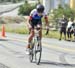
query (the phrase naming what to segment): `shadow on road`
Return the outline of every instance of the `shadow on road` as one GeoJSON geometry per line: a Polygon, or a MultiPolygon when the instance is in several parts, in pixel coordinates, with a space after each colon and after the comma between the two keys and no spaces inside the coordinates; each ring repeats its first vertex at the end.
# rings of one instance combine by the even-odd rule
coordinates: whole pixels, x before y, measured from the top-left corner
{"type": "Polygon", "coordinates": [[[0,39],[0,41],[8,41],[8,39],[0,39]]]}
{"type": "Polygon", "coordinates": [[[0,64],[0,68],[11,68],[1,63],[0,64]]]}
{"type": "Polygon", "coordinates": [[[53,62],[45,60],[43,62],[42,60],[40,64],[43,65],[43,64],[50,65],[62,66],[68,66],[75,67],[75,64],[71,64],[65,63],[53,62]]]}
{"type": "Polygon", "coordinates": [[[71,42],[75,42],[75,40],[67,40],[65,41],[71,42]]]}

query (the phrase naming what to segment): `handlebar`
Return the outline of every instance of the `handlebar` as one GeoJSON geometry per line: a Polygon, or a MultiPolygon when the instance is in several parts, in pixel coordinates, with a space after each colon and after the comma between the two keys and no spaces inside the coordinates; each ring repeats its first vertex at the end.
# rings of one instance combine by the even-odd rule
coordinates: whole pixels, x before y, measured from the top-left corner
{"type": "MultiPolygon", "coordinates": [[[[49,28],[46,28],[46,32],[45,35],[48,35],[49,33],[49,28]]],[[[34,27],[34,29],[41,31],[39,30],[44,28],[42,28],[34,27]]]]}

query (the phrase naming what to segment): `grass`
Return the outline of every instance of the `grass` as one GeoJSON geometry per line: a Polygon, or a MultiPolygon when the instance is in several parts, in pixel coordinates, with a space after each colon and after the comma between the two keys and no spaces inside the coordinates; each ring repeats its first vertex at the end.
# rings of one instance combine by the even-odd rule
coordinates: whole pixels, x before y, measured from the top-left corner
{"type": "MultiPolygon", "coordinates": [[[[23,25],[19,27],[12,26],[8,24],[5,24],[5,31],[8,32],[16,33],[23,34],[28,34],[29,33],[28,28],[24,25],[23,25]]],[[[59,36],[59,32],[57,31],[49,31],[49,33],[50,34],[46,35],[45,36],[46,30],[43,30],[42,33],[43,37],[53,38],[57,38],[58,40],[59,36]]],[[[2,29],[2,25],[0,25],[0,32],[2,29]]]]}
{"type": "MultiPolygon", "coordinates": [[[[9,24],[5,24],[5,31],[8,32],[16,33],[23,34],[28,34],[29,33],[28,29],[25,25],[19,26],[21,27],[10,26],[9,24]]],[[[59,35],[60,36],[58,31],[51,31],[53,30],[49,31],[49,33],[50,34],[46,35],[45,36],[46,30],[42,30],[42,33],[43,37],[50,38],[54,38],[59,39],[59,35]]],[[[2,25],[0,25],[0,32],[2,29],[2,25]]],[[[62,38],[64,39],[64,35],[62,38]]]]}
{"type": "Polygon", "coordinates": [[[46,35],[45,36],[46,30],[43,30],[42,32],[44,37],[53,38],[54,38],[58,39],[59,37],[59,32],[57,31],[49,31],[49,33],[50,34],[46,35]]]}
{"type": "MultiPolygon", "coordinates": [[[[5,31],[8,32],[16,33],[23,34],[28,34],[28,29],[24,26],[19,26],[21,27],[17,26],[19,27],[12,25],[14,26],[8,25],[10,24],[5,24],[5,31]]],[[[2,31],[2,25],[0,25],[0,31],[2,31]]]]}
{"type": "Polygon", "coordinates": [[[10,29],[6,27],[6,32],[10,32],[22,34],[28,34],[28,31],[25,27],[13,29],[12,28],[10,29]]]}

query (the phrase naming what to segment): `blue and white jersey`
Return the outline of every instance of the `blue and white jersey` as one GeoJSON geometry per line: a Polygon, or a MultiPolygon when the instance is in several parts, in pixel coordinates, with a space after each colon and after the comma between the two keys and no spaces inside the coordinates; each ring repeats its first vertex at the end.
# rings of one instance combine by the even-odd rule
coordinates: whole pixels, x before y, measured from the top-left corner
{"type": "Polygon", "coordinates": [[[45,18],[46,14],[45,12],[43,12],[41,17],[40,15],[39,17],[37,10],[35,9],[33,9],[30,14],[30,17],[31,15],[33,19],[40,19],[44,16],[45,18]]]}

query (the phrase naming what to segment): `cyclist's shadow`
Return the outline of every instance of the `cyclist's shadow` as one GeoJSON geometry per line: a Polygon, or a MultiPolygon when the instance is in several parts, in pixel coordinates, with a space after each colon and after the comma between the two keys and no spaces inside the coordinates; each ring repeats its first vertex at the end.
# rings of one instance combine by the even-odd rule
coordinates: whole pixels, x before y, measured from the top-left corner
{"type": "Polygon", "coordinates": [[[41,60],[40,65],[49,65],[60,66],[68,66],[75,67],[75,64],[70,64],[66,63],[54,62],[45,60],[41,60]]]}

